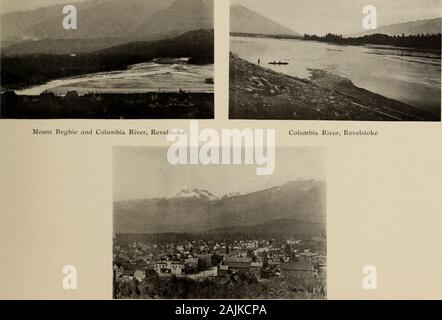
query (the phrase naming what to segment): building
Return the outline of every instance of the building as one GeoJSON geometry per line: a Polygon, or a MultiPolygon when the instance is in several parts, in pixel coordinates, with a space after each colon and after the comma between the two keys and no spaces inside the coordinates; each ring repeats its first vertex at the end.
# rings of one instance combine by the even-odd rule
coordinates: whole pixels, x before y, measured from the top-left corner
{"type": "Polygon", "coordinates": [[[198,269],[200,270],[204,270],[209,268],[212,267],[212,255],[208,254],[203,254],[205,255],[200,255],[198,258],[198,269]]]}
{"type": "Polygon", "coordinates": [[[233,273],[241,273],[245,274],[249,272],[251,261],[252,263],[252,258],[242,257],[235,257],[237,258],[232,258],[226,259],[225,264],[226,265],[228,266],[229,270],[233,273]]]}
{"type": "Polygon", "coordinates": [[[170,273],[170,270],[168,266],[168,262],[166,260],[165,262],[161,262],[154,264],[154,270],[160,275],[166,274],[170,273]]]}
{"type": "Polygon", "coordinates": [[[193,258],[188,258],[184,260],[185,268],[185,272],[188,273],[192,273],[197,272],[198,266],[198,260],[199,259],[191,257],[193,258]]]}
{"type": "Polygon", "coordinates": [[[262,267],[263,267],[263,263],[261,262],[251,262],[249,270],[249,275],[255,277],[256,279],[260,279],[261,275],[262,267]]]}
{"type": "Polygon", "coordinates": [[[218,276],[223,277],[221,276],[225,276],[227,275],[229,270],[229,266],[227,265],[220,265],[218,269],[218,276]]]}
{"type": "Polygon", "coordinates": [[[314,267],[312,263],[308,261],[300,261],[296,262],[287,262],[281,264],[281,274],[284,278],[307,279],[313,279],[317,277],[317,272],[314,267]]]}
{"type": "Polygon", "coordinates": [[[171,262],[170,268],[171,274],[176,275],[183,275],[184,273],[185,265],[183,263],[177,262],[173,262],[172,264],[171,262]]]}
{"type": "Polygon", "coordinates": [[[163,261],[163,262],[156,263],[154,266],[154,270],[160,275],[184,275],[185,268],[185,264],[180,262],[163,261]]]}

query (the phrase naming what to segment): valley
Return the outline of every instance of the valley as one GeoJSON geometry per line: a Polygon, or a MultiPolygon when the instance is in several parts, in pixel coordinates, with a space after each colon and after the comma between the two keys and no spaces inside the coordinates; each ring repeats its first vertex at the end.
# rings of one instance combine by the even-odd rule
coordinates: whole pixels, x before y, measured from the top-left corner
{"type": "Polygon", "coordinates": [[[173,119],[214,118],[214,51],[213,0],[87,0],[75,4],[80,21],[76,30],[66,30],[60,27],[63,19],[62,5],[55,5],[37,9],[3,14],[1,18],[1,100],[0,117],[16,119],[95,119],[99,118],[120,119],[173,119]]]}

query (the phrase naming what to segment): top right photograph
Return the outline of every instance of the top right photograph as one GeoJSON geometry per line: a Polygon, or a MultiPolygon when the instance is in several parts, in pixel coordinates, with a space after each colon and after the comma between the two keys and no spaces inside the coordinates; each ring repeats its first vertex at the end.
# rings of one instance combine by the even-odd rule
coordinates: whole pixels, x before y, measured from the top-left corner
{"type": "Polygon", "coordinates": [[[441,121],[441,0],[370,0],[334,0],[231,0],[230,17],[230,90],[229,119],[296,120],[390,121],[441,121]]]}

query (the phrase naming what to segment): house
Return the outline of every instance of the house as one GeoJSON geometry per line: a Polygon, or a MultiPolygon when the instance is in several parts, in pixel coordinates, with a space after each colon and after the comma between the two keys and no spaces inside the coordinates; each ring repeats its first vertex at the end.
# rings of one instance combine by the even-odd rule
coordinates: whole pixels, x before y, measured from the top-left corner
{"type": "Polygon", "coordinates": [[[251,262],[248,274],[251,276],[255,277],[256,279],[260,279],[261,275],[262,267],[263,267],[263,263],[261,262],[251,262]]]}
{"type": "Polygon", "coordinates": [[[220,265],[218,268],[218,276],[222,277],[227,275],[229,270],[229,266],[227,265],[220,265]]]}
{"type": "Polygon", "coordinates": [[[255,249],[259,247],[259,245],[258,241],[248,241],[245,245],[246,248],[249,249],[255,249]]]}
{"type": "Polygon", "coordinates": [[[318,255],[317,253],[307,252],[302,252],[304,253],[300,253],[296,256],[298,256],[300,260],[310,261],[314,261],[315,259],[318,255]]]}
{"type": "Polygon", "coordinates": [[[185,265],[183,263],[177,262],[173,262],[172,264],[171,262],[170,268],[171,274],[176,275],[183,275],[184,273],[185,265]]]}
{"type": "Polygon", "coordinates": [[[206,255],[200,255],[198,258],[198,269],[200,270],[204,270],[210,268],[212,265],[212,255],[208,254],[204,254],[206,255]]]}
{"type": "Polygon", "coordinates": [[[236,273],[241,273],[245,274],[249,272],[250,266],[252,260],[251,258],[243,257],[235,257],[237,258],[232,258],[226,259],[225,263],[228,267],[231,272],[236,273]]]}
{"type": "Polygon", "coordinates": [[[192,273],[197,271],[198,265],[198,260],[199,259],[191,257],[193,258],[188,258],[184,260],[185,268],[186,273],[192,273]]]}
{"type": "Polygon", "coordinates": [[[312,263],[308,261],[299,261],[295,262],[286,262],[281,264],[281,274],[284,278],[307,279],[313,279],[317,277],[317,272],[314,267],[312,263]]]}
{"type": "Polygon", "coordinates": [[[170,274],[170,270],[168,266],[169,264],[169,262],[168,261],[164,261],[162,262],[161,262],[154,264],[154,269],[159,275],[170,274]]]}
{"type": "Polygon", "coordinates": [[[185,265],[184,263],[178,262],[164,261],[162,262],[156,263],[154,266],[154,270],[160,275],[184,275],[185,265]]]}

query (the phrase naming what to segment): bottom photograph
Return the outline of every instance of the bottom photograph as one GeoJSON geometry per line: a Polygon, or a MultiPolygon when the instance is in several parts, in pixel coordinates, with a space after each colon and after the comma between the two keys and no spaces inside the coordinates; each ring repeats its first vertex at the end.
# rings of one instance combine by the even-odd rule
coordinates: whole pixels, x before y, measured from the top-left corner
{"type": "MultiPolygon", "coordinates": [[[[275,152],[273,175],[257,175],[257,166],[248,164],[222,165],[173,165],[168,162],[168,148],[156,147],[114,147],[113,154],[113,295],[114,299],[327,299],[326,180],[326,149],[318,147],[299,147],[277,148],[275,152]]],[[[242,149],[242,156],[244,160],[246,150],[242,149]]]]}

